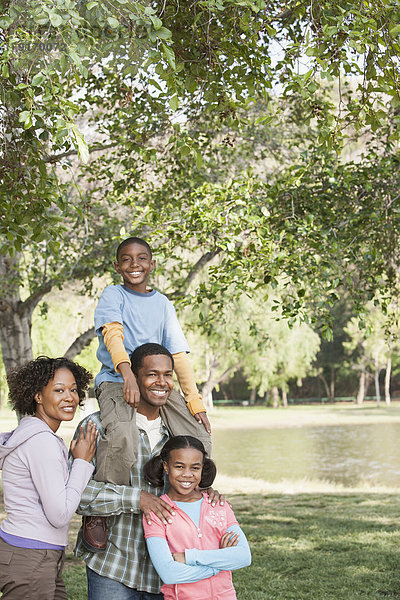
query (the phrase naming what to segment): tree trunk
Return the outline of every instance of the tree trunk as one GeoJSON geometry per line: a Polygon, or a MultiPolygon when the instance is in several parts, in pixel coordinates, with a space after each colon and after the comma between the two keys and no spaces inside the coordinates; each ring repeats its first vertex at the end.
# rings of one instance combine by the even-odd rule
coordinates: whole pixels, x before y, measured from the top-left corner
{"type": "Polygon", "coordinates": [[[216,377],[216,371],[219,365],[217,356],[212,354],[211,360],[208,354],[206,356],[206,365],[208,376],[207,381],[203,384],[201,393],[202,395],[203,402],[206,408],[213,408],[213,403],[212,392],[215,386],[225,381],[241,366],[241,362],[236,363],[227,369],[218,377],[216,377]]]}
{"type": "Polygon", "coordinates": [[[359,387],[357,395],[357,401],[356,399],[357,404],[363,404],[364,398],[365,400],[366,390],[366,372],[364,369],[360,372],[359,383],[359,387]]]}
{"type": "Polygon", "coordinates": [[[257,388],[253,388],[251,391],[250,397],[249,401],[250,405],[254,405],[257,395],[257,388]]]}
{"type": "Polygon", "coordinates": [[[18,286],[13,285],[13,279],[19,277],[18,270],[18,257],[0,256],[0,278],[2,282],[2,287],[0,299],[0,340],[4,365],[7,373],[13,368],[19,366],[25,362],[32,359],[31,330],[31,324],[32,314],[34,306],[26,302],[22,302],[20,296],[18,286]]]}
{"type": "Polygon", "coordinates": [[[390,356],[387,360],[386,370],[385,377],[385,399],[386,405],[390,406],[391,402],[390,392],[391,370],[391,358],[390,356]]]}
{"type": "Polygon", "coordinates": [[[329,400],[330,398],[330,388],[329,390],[328,384],[324,375],[320,374],[318,376],[321,380],[323,382],[326,394],[327,399],[329,400]]]}
{"type": "Polygon", "coordinates": [[[20,254],[17,253],[14,257],[0,255],[0,279],[2,286],[0,292],[0,341],[4,366],[7,373],[12,368],[17,367],[33,358],[31,336],[32,314],[34,309],[43,296],[51,290],[52,283],[46,280],[26,301],[21,301],[20,292],[20,281],[19,266],[20,254]]]}
{"type": "Polygon", "coordinates": [[[288,406],[287,395],[287,389],[285,384],[284,383],[281,389],[282,397],[282,404],[285,408],[286,407],[288,406]]]}
{"type": "Polygon", "coordinates": [[[203,403],[206,409],[213,409],[213,403],[212,392],[217,382],[215,374],[218,364],[217,357],[214,355],[210,356],[210,355],[207,351],[206,355],[206,359],[207,381],[203,384],[201,392],[203,403]]]}
{"type": "Polygon", "coordinates": [[[335,398],[335,367],[333,366],[331,366],[331,375],[329,400],[333,402],[335,398]]]}
{"type": "Polygon", "coordinates": [[[1,302],[2,307],[1,311],[0,328],[0,340],[4,365],[7,373],[13,368],[18,366],[32,359],[31,330],[31,320],[32,314],[30,310],[26,311],[20,310],[18,313],[11,304],[5,307],[4,302],[1,302]]]}
{"type": "Polygon", "coordinates": [[[375,374],[374,378],[375,382],[375,393],[378,407],[379,405],[380,407],[380,395],[379,374],[380,374],[379,361],[378,352],[376,352],[375,357],[375,374]]]}
{"type": "Polygon", "coordinates": [[[273,402],[273,406],[274,408],[278,408],[279,406],[279,391],[277,386],[273,386],[271,390],[273,402]]]}
{"type": "Polygon", "coordinates": [[[212,409],[213,407],[213,401],[212,392],[215,386],[215,381],[213,378],[209,378],[204,384],[201,391],[203,403],[206,409],[212,409]]]}

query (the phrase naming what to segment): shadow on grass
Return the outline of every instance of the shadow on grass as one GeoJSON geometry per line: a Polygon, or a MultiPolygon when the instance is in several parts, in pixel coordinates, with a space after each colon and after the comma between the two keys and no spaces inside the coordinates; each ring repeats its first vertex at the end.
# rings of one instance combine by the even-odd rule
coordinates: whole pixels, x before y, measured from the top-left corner
{"type": "Polygon", "coordinates": [[[264,497],[258,495],[234,497],[233,503],[240,522],[248,537],[252,551],[253,561],[250,567],[234,574],[234,580],[239,599],[303,600],[312,598],[319,600],[331,599],[339,600],[392,598],[397,600],[400,596],[400,583],[398,573],[400,554],[400,534],[398,530],[399,506],[399,495],[362,495],[344,494],[340,495],[303,495],[287,496],[279,495],[264,497]]]}
{"type": "MultiPolygon", "coordinates": [[[[249,495],[237,495],[230,498],[237,517],[247,536],[252,550],[252,566],[233,573],[238,600],[361,600],[400,599],[400,533],[398,526],[400,511],[400,494],[345,494],[249,495]]],[[[71,526],[70,543],[65,571],[65,578],[69,600],[87,600],[85,571],[83,566],[71,553],[77,530],[80,525],[80,517],[75,517],[71,526]]]]}
{"type": "MultiPolygon", "coordinates": [[[[238,495],[230,497],[236,515],[249,540],[252,552],[252,566],[233,573],[238,600],[374,600],[385,599],[400,600],[400,532],[399,528],[400,506],[400,494],[342,493],[328,494],[264,495],[260,494],[238,495]]],[[[71,523],[64,575],[69,600],[87,600],[85,566],[73,556],[73,548],[82,517],[76,515],[71,523]]],[[[0,503],[0,513],[5,510],[0,503]]]]}

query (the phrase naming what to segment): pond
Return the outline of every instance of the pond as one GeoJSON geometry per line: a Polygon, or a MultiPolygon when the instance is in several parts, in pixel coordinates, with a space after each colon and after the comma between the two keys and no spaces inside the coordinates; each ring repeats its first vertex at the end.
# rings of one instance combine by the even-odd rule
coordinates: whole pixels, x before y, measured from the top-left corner
{"type": "Polygon", "coordinates": [[[364,482],[400,488],[400,423],[378,423],[366,425],[319,426],[283,429],[217,430],[213,432],[213,457],[216,462],[219,473],[233,477],[248,477],[271,482],[304,479],[322,480],[349,486],[364,482]]]}

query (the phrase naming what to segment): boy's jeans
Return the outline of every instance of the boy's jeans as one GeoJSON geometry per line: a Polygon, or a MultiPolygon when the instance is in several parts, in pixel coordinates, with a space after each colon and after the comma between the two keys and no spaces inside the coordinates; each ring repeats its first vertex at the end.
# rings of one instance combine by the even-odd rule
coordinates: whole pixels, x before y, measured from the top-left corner
{"type": "MultiPolygon", "coordinates": [[[[136,424],[136,411],[125,402],[122,395],[123,383],[113,382],[102,382],[96,390],[97,399],[100,407],[101,419],[104,432],[98,444],[96,466],[95,480],[120,485],[129,485],[131,467],[137,461],[138,441],[138,430],[136,424]]],[[[190,413],[182,396],[173,390],[165,406],[160,408],[160,414],[164,423],[172,435],[190,435],[202,441],[208,456],[211,456],[211,437],[206,431],[203,425],[198,423],[190,413]]]]}

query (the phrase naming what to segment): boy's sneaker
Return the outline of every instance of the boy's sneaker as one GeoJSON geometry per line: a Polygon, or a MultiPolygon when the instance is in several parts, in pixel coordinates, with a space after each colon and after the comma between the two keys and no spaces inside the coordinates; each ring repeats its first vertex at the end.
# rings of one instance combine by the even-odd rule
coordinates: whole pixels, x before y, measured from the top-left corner
{"type": "Polygon", "coordinates": [[[83,544],[88,551],[95,552],[103,551],[106,547],[108,536],[107,519],[106,517],[96,516],[83,516],[83,544]]]}

